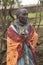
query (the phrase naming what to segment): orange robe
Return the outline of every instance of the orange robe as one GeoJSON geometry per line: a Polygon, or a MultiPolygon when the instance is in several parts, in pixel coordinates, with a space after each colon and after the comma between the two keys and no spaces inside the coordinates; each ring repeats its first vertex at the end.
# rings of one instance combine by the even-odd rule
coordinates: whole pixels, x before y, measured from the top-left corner
{"type": "MultiPolygon", "coordinates": [[[[23,42],[23,37],[18,35],[16,32],[12,31],[12,29],[8,28],[7,35],[7,65],[17,65],[18,61],[19,58],[23,56],[23,50],[24,52],[23,48],[23,44],[24,40],[23,42]]],[[[28,43],[29,44],[30,44],[33,49],[35,49],[37,41],[38,41],[38,36],[36,32],[33,28],[33,27],[30,26],[30,36],[29,34],[27,38],[26,39],[26,40],[28,43]]]]}

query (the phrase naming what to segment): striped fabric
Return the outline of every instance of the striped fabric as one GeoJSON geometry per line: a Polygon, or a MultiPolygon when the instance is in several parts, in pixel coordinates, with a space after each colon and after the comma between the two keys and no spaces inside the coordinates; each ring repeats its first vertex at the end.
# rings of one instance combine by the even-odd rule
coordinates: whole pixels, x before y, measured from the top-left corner
{"type": "Polygon", "coordinates": [[[25,45],[24,43],[24,55],[20,60],[19,58],[18,65],[35,65],[33,56],[31,50],[26,43],[25,45]]]}

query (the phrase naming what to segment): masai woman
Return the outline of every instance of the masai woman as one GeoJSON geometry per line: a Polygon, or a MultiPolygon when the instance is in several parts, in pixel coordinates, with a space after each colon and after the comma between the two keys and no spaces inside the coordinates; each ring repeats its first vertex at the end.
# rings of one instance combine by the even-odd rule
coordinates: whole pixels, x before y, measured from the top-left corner
{"type": "Polygon", "coordinates": [[[7,31],[7,65],[36,65],[36,57],[35,50],[36,44],[38,40],[38,35],[35,30],[30,24],[30,22],[28,18],[28,13],[27,9],[25,9],[21,8],[23,9],[18,9],[16,14],[17,16],[16,21],[15,19],[14,24],[10,25],[7,31]]]}

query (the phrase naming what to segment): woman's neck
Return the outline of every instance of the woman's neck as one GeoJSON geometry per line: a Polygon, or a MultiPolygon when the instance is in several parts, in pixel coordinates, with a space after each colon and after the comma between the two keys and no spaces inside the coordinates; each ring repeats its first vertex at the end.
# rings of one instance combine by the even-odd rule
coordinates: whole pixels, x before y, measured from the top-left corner
{"type": "Polygon", "coordinates": [[[28,24],[24,22],[19,20],[19,24],[20,26],[24,26],[28,24]]]}

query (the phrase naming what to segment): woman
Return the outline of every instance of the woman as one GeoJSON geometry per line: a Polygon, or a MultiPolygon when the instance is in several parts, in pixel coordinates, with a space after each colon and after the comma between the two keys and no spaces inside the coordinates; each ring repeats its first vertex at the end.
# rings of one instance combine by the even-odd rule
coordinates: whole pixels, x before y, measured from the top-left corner
{"type": "Polygon", "coordinates": [[[18,12],[17,13],[16,16],[17,14],[17,19],[15,20],[13,25],[10,25],[10,26],[7,31],[7,65],[36,65],[36,58],[35,49],[38,38],[38,36],[36,32],[32,26],[31,26],[29,21],[28,18],[28,13],[27,9],[20,9],[16,11],[18,12]]]}

